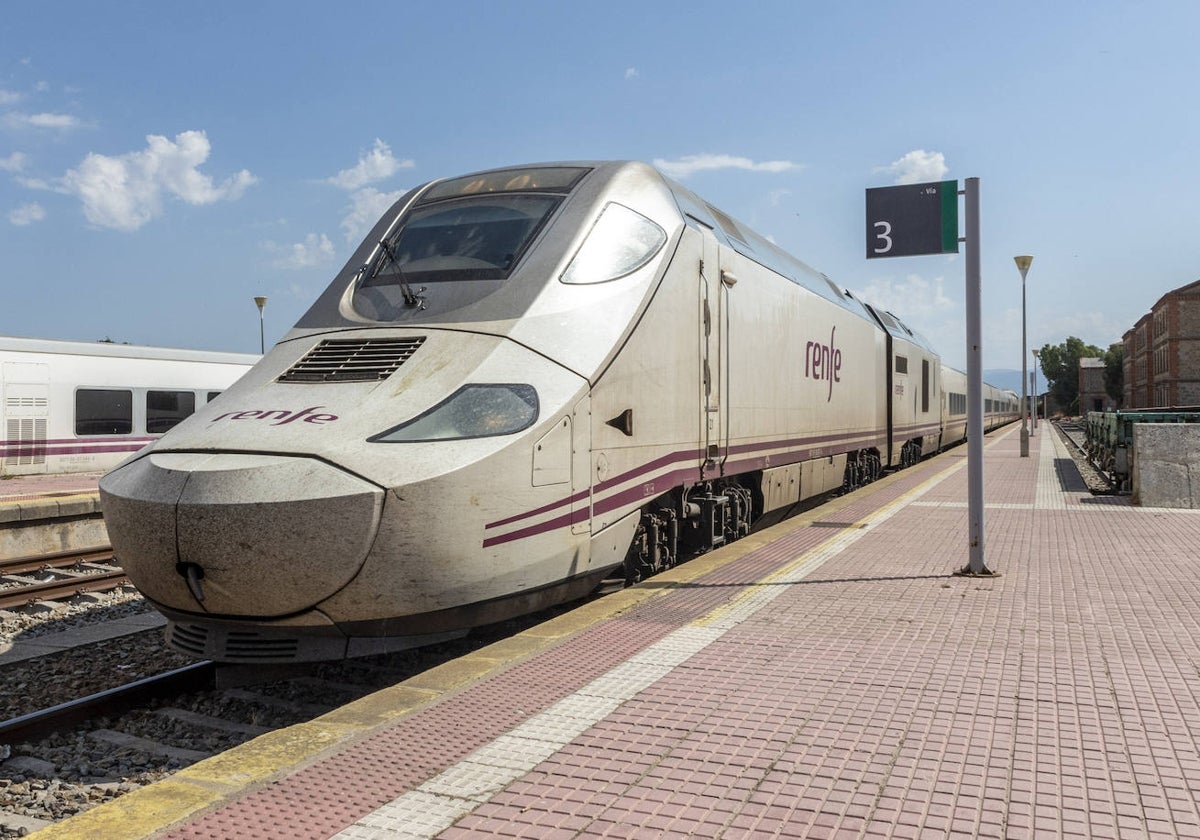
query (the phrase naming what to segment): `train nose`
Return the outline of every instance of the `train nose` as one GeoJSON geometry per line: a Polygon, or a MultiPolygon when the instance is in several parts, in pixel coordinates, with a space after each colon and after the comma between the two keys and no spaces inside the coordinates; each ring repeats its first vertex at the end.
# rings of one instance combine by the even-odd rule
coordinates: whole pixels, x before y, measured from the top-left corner
{"type": "Polygon", "coordinates": [[[305,610],[339,590],[356,575],[376,534],[384,497],[383,489],[325,463],[310,458],[240,454],[154,453],[110,472],[100,483],[103,510],[114,552],[133,582],[147,597],[165,606],[226,616],[278,617],[305,610]]]}

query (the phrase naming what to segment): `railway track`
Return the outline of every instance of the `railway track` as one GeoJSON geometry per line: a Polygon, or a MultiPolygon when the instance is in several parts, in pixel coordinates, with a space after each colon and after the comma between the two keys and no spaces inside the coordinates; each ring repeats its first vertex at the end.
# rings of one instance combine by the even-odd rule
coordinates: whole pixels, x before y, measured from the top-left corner
{"type": "Polygon", "coordinates": [[[96,718],[117,716],[136,706],[148,704],[155,700],[212,688],[215,684],[216,665],[212,662],[204,661],[143,679],[129,684],[62,703],[47,709],[26,714],[0,723],[0,745],[36,740],[96,718]]]}
{"type": "Polygon", "coordinates": [[[1083,424],[1074,420],[1053,421],[1053,426],[1063,441],[1069,444],[1071,456],[1077,467],[1083,480],[1093,494],[1102,495],[1109,495],[1117,492],[1112,480],[1095,465],[1087,453],[1084,446],[1086,434],[1083,424]]]}
{"type": "Polygon", "coordinates": [[[82,593],[107,591],[124,585],[130,582],[124,572],[115,562],[111,548],[110,547],[0,560],[0,609],[19,608],[42,600],[62,600],[82,593]]]}
{"type": "Polygon", "coordinates": [[[312,718],[546,619],[546,613],[481,629],[469,636],[432,646],[360,659],[289,667],[275,671],[261,668],[194,663],[155,674],[162,640],[156,633],[125,639],[125,653],[105,652],[103,642],[0,670],[0,690],[20,694],[31,683],[60,688],[43,694],[42,707],[27,704],[23,713],[0,722],[0,840],[24,836],[14,828],[20,819],[23,831],[42,828],[165,777],[204,758],[225,751],[256,736],[312,718]],[[148,675],[125,686],[73,698],[70,673],[99,667],[108,670],[127,668],[148,675]]]}

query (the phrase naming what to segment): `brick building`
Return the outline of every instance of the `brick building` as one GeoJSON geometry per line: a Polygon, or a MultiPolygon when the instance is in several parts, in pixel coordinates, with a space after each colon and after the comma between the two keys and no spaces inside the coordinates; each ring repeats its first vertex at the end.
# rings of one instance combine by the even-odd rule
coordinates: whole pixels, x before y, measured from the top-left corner
{"type": "Polygon", "coordinates": [[[1124,336],[1124,408],[1138,408],[1200,405],[1200,280],[1166,293],[1124,336]]]}

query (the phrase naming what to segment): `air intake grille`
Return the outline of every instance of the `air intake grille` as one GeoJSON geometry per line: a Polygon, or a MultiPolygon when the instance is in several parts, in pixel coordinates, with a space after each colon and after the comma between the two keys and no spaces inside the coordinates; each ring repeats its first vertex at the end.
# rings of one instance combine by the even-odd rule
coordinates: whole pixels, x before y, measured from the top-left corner
{"type": "Polygon", "coordinates": [[[324,340],[277,380],[280,382],[344,382],[375,381],[384,380],[413,355],[425,340],[425,337],[355,340],[324,340]]]}
{"type": "Polygon", "coordinates": [[[168,646],[197,658],[209,658],[225,662],[291,662],[299,660],[299,638],[285,636],[276,636],[250,631],[228,630],[224,628],[210,628],[200,625],[169,622],[166,636],[168,646]]]}

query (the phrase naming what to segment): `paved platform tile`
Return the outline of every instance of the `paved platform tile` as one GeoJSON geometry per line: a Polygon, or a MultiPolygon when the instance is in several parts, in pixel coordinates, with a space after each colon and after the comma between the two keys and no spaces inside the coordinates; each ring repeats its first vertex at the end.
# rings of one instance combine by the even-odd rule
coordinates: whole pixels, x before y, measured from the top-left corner
{"type": "Polygon", "coordinates": [[[168,835],[177,838],[236,836],[311,838],[486,837],[1200,837],[1200,680],[1195,652],[1200,642],[1200,588],[1184,570],[1200,536],[1200,516],[1087,504],[1048,428],[1035,436],[1030,458],[1019,458],[1014,429],[990,441],[988,452],[987,558],[999,578],[956,577],[966,558],[965,460],[954,453],[900,474],[871,495],[849,497],[821,518],[698,578],[647,582],[658,595],[478,681],[283,780],[168,835]]]}

